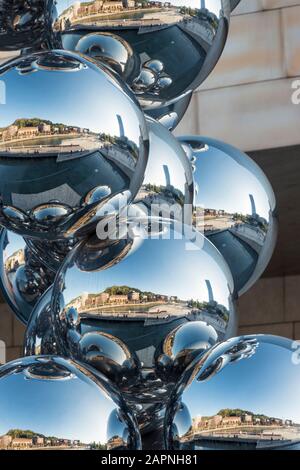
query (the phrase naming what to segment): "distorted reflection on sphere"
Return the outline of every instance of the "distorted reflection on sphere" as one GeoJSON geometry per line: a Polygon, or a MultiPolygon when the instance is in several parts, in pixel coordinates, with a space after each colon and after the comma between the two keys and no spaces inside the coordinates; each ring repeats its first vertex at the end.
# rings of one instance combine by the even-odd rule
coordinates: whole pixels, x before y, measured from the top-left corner
{"type": "Polygon", "coordinates": [[[132,93],[109,69],[79,55],[61,50],[28,55],[12,62],[1,69],[0,78],[7,89],[7,101],[4,112],[0,118],[1,137],[0,144],[0,171],[1,177],[0,192],[1,196],[0,223],[22,235],[52,240],[82,236],[94,229],[98,220],[115,212],[119,201],[125,199],[129,202],[136,194],[142,182],[148,154],[148,135],[144,116],[132,93]]]}
{"type": "Polygon", "coordinates": [[[118,3],[114,6],[113,15],[107,15],[107,5],[97,1],[86,3],[73,0],[57,0],[58,17],[56,28],[61,30],[63,45],[66,50],[75,50],[79,41],[86,35],[105,32],[119,38],[127,43],[132,50],[134,55],[140,59],[140,67],[135,67],[135,77],[137,81],[132,83],[132,74],[127,82],[137,94],[139,101],[147,113],[156,110],[181,96],[188,91],[194,90],[205,80],[217,63],[223,50],[228,34],[230,14],[230,2],[219,0],[207,0],[203,2],[195,2],[188,0],[154,4],[149,8],[143,8],[142,4],[135,4],[134,9],[129,2],[118,3]]]}
{"type": "Polygon", "coordinates": [[[134,201],[146,213],[153,216],[168,218],[173,218],[190,223],[192,210],[194,188],[192,170],[191,164],[181,146],[173,135],[161,124],[148,117],[146,120],[148,126],[150,147],[149,148],[149,156],[143,183],[134,201]]]}
{"type": "Polygon", "coordinates": [[[218,334],[214,327],[202,321],[195,321],[183,324],[176,328],[167,335],[162,344],[160,349],[157,350],[156,367],[159,375],[172,378],[178,380],[185,369],[195,358],[203,354],[218,342],[218,334]]]}
{"type": "Polygon", "coordinates": [[[40,297],[54,281],[55,272],[47,268],[42,259],[38,257],[31,251],[23,237],[13,232],[2,228],[0,236],[0,286],[6,300],[14,312],[21,321],[26,325],[33,309],[40,297]]]}
{"type": "Polygon", "coordinates": [[[130,82],[130,78],[135,76],[136,72],[140,64],[139,58],[135,56],[131,47],[128,43],[119,36],[109,33],[101,32],[103,33],[91,33],[84,36],[77,43],[75,50],[95,59],[99,61],[107,64],[113,69],[125,80],[130,82]]]}
{"type": "MultiPolygon", "coordinates": [[[[60,338],[61,348],[67,348],[66,353],[79,360],[85,362],[86,358],[82,350],[74,346],[74,337],[80,343],[88,332],[94,334],[98,331],[110,335],[110,341],[120,341],[125,345],[130,357],[137,356],[142,366],[142,375],[140,383],[124,381],[127,395],[142,401],[162,400],[169,396],[168,383],[157,376],[155,361],[156,349],[160,348],[167,335],[177,327],[188,322],[203,321],[215,328],[219,340],[232,336],[235,332],[236,324],[233,283],[230,272],[222,257],[212,244],[190,227],[185,227],[188,234],[182,235],[173,224],[159,220],[160,231],[154,229],[154,237],[146,237],[145,228],[137,221],[131,225],[127,238],[113,241],[107,246],[95,236],[77,245],[67,257],[55,280],[51,308],[55,318],[56,335],[60,338]]],[[[97,369],[97,360],[93,364],[97,369]]],[[[121,372],[128,373],[124,368],[121,372]]]]}
{"type": "Polygon", "coordinates": [[[27,437],[30,441],[27,446],[32,449],[45,448],[53,449],[72,448],[90,449],[97,448],[111,450],[116,449],[123,450],[130,449],[135,450],[140,448],[140,438],[135,421],[117,391],[106,378],[98,374],[97,381],[89,370],[80,365],[68,360],[55,356],[36,356],[21,359],[11,362],[0,368],[0,412],[1,416],[0,431],[1,435],[11,436],[11,440],[7,439],[7,449],[13,449],[19,446],[16,441],[19,437],[27,437]],[[39,436],[44,441],[36,441],[39,436]]]}
{"type": "Polygon", "coordinates": [[[53,324],[53,320],[50,307],[53,288],[52,284],[41,297],[33,309],[27,323],[27,326],[24,338],[24,356],[45,355],[51,355],[59,353],[57,342],[55,335],[55,330],[53,324]]]}
{"type": "Polygon", "coordinates": [[[270,261],[275,246],[277,235],[276,200],[273,190],[266,176],[257,164],[249,157],[238,149],[219,141],[205,137],[188,136],[178,138],[191,161],[194,172],[195,193],[193,222],[199,231],[203,232],[222,254],[230,267],[237,291],[241,294],[248,290],[260,277],[270,261]]]}
{"type": "Polygon", "coordinates": [[[300,415],[298,401],[300,389],[299,366],[299,351],[296,344],[288,339],[273,336],[257,335],[230,339],[215,346],[203,356],[192,363],[181,377],[166,414],[166,436],[168,448],[173,449],[225,450],[296,449],[300,439],[300,415]],[[183,420],[180,413],[182,406],[187,410],[183,420]]]}
{"type": "Polygon", "coordinates": [[[0,3],[0,51],[14,51],[26,49],[36,50],[54,47],[59,47],[61,43],[56,24],[58,16],[55,4],[55,0],[2,0],[0,3]]]}

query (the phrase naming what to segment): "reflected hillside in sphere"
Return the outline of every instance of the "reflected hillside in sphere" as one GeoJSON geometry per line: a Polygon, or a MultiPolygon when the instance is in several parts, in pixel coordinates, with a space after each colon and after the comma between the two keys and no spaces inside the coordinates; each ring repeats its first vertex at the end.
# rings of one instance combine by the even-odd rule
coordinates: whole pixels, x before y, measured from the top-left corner
{"type": "Polygon", "coordinates": [[[70,238],[90,232],[101,217],[97,212],[110,202],[115,203],[125,196],[129,202],[135,196],[143,179],[148,153],[148,135],[144,116],[130,91],[108,70],[76,54],[59,51],[32,54],[14,61],[0,69],[0,78],[7,88],[7,102],[4,106],[5,111],[0,118],[0,165],[2,177],[0,188],[1,203],[0,220],[3,225],[23,235],[51,240],[70,238]]]}
{"type": "Polygon", "coordinates": [[[236,287],[240,295],[249,289],[260,277],[270,261],[275,245],[277,236],[276,199],[272,188],[267,178],[263,172],[253,160],[241,151],[225,143],[205,137],[188,136],[178,138],[192,163],[195,188],[193,222],[194,226],[200,231],[212,242],[225,258],[232,272],[236,287]]]}
{"type": "MultiPolygon", "coordinates": [[[[90,361],[81,347],[81,340],[87,332],[94,333],[98,331],[109,334],[122,341],[131,354],[138,357],[144,372],[144,385],[137,385],[141,399],[153,401],[153,396],[160,399],[169,392],[156,377],[155,364],[155,357],[167,335],[177,327],[188,322],[202,321],[212,326],[219,340],[232,336],[235,332],[236,324],[233,283],[228,267],[214,246],[200,234],[198,239],[192,242],[175,230],[172,224],[164,222],[163,227],[164,237],[145,238],[144,229],[138,226],[134,226],[128,238],[114,241],[103,249],[103,244],[95,237],[78,245],[67,257],[56,278],[53,291],[52,306],[57,337],[61,339],[60,347],[83,362],[90,361]],[[150,379],[152,384],[148,391],[146,386],[150,379]],[[186,249],[187,243],[191,250],[186,249]]],[[[133,389],[127,387],[126,392],[133,393],[133,389]]]]}
{"type": "Polygon", "coordinates": [[[134,0],[120,1],[108,1],[96,0],[88,3],[71,0],[57,0],[58,18],[56,26],[63,34],[62,39],[64,48],[70,50],[81,49],[79,43],[85,35],[95,34],[95,48],[103,49],[102,60],[111,60],[111,51],[106,51],[104,41],[102,47],[97,32],[111,34],[126,42],[139,62],[139,66],[131,68],[132,72],[126,80],[137,96],[142,106],[150,112],[182,96],[185,92],[196,89],[210,73],[218,61],[224,47],[228,33],[230,13],[230,3],[225,0],[174,0],[170,2],[138,2],[134,0]]]}
{"type": "Polygon", "coordinates": [[[166,415],[166,436],[169,449],[205,450],[298,450],[300,446],[300,414],[298,400],[300,387],[299,370],[299,345],[285,338],[261,335],[230,339],[215,346],[203,356],[191,364],[181,378],[166,415]]]}
{"type": "Polygon", "coordinates": [[[93,374],[81,365],[77,364],[72,361],[55,356],[36,356],[21,359],[11,362],[0,368],[0,411],[1,415],[0,432],[0,448],[10,450],[28,449],[33,450],[60,450],[77,449],[136,450],[140,448],[140,438],[135,421],[117,391],[107,379],[99,374],[96,381],[93,374]]]}

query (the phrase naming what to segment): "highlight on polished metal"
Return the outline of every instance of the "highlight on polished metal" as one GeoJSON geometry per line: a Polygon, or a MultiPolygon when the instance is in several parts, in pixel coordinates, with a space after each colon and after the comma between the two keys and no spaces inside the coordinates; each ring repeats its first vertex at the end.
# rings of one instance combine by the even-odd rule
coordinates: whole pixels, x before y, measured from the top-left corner
{"type": "Polygon", "coordinates": [[[299,344],[287,339],[273,336],[257,335],[230,339],[215,346],[203,356],[195,360],[186,370],[179,382],[166,413],[165,429],[166,441],[168,449],[203,450],[249,450],[272,449],[296,450],[300,448],[300,425],[299,396],[300,390],[299,357],[299,344]]]}
{"type": "Polygon", "coordinates": [[[0,441],[1,447],[10,450],[28,449],[35,450],[101,449],[112,450],[140,450],[140,437],[135,420],[123,401],[119,393],[105,377],[98,374],[97,381],[88,369],[70,360],[54,356],[34,356],[13,361],[0,368],[0,412],[1,416],[0,431],[1,436],[0,441]]]}
{"type": "Polygon", "coordinates": [[[210,138],[199,136],[185,136],[178,138],[192,163],[195,188],[194,211],[193,222],[197,229],[202,232],[212,242],[225,258],[231,270],[237,291],[241,294],[248,290],[259,278],[267,266],[273,253],[277,237],[276,199],[269,181],[258,165],[244,153],[228,144],[210,138]]]}
{"type": "Polygon", "coordinates": [[[41,258],[37,257],[30,249],[27,245],[23,237],[2,227],[0,235],[0,287],[5,299],[16,315],[26,325],[33,309],[40,297],[54,281],[55,273],[47,268],[43,263],[41,258]]]}
{"type": "MultiPolygon", "coordinates": [[[[67,257],[55,279],[51,304],[60,354],[66,354],[85,363],[93,360],[94,367],[98,369],[98,349],[107,348],[106,358],[122,365],[125,359],[128,368],[120,367],[120,373],[128,374],[128,369],[132,370],[131,382],[124,380],[126,387],[122,387],[125,394],[140,402],[150,402],[161,401],[169,396],[169,379],[165,380],[157,377],[155,354],[169,333],[181,325],[191,322],[203,321],[215,329],[218,340],[234,336],[236,330],[235,295],[231,274],[223,258],[210,242],[191,228],[195,241],[191,241],[192,237],[186,239],[171,222],[160,220],[161,229],[157,236],[150,238],[143,237],[144,228],[137,222],[133,224],[127,238],[113,241],[106,246],[95,236],[77,245],[67,257]],[[142,367],[142,375],[137,380],[135,356],[142,367]],[[122,360],[114,359],[115,351],[108,345],[117,342],[115,349],[122,360]],[[191,249],[186,250],[187,241],[191,249]]],[[[120,388],[123,379],[119,378],[120,388]]]]}
{"type": "Polygon", "coordinates": [[[60,37],[55,27],[58,16],[55,4],[55,0],[1,0],[0,5],[0,51],[17,51],[21,53],[30,50],[35,50],[48,49],[52,47],[59,47],[60,43],[60,37]]]}
{"type": "Polygon", "coordinates": [[[34,308],[32,310],[30,317],[28,318],[26,331],[24,337],[24,344],[23,348],[24,352],[24,356],[53,355],[59,354],[55,332],[52,320],[52,316],[50,307],[53,288],[52,284],[40,297],[34,308]]]}
{"type": "Polygon", "coordinates": [[[148,126],[149,136],[149,156],[143,183],[134,201],[135,204],[146,214],[153,217],[173,218],[180,221],[187,223],[191,222],[194,187],[192,169],[190,162],[181,146],[176,139],[164,126],[153,119],[148,117],[146,120],[148,126]]]}
{"type": "Polygon", "coordinates": [[[148,154],[148,134],[144,116],[132,93],[110,70],[78,54],[61,51],[53,51],[27,55],[0,68],[0,79],[6,84],[7,100],[0,118],[0,168],[1,172],[0,195],[0,223],[19,234],[41,239],[52,240],[82,236],[95,229],[98,220],[109,215],[105,209],[108,203],[114,207],[123,199],[129,202],[137,193],[143,180],[148,154]]]}
{"type": "MultiPolygon", "coordinates": [[[[156,2],[140,3],[134,0],[115,2],[95,0],[87,3],[73,0],[57,0],[58,19],[56,23],[56,29],[61,31],[63,44],[65,50],[82,50],[79,43],[88,35],[90,40],[94,34],[94,41],[85,52],[94,56],[94,49],[101,50],[105,48],[105,43],[97,33],[104,33],[127,43],[134,56],[139,59],[139,66],[134,68],[127,81],[128,85],[133,89],[146,112],[156,111],[190,91],[194,90],[205,80],[217,63],[223,50],[228,34],[231,6],[229,0],[174,0],[170,2],[156,2]]],[[[118,56],[117,52],[108,50],[108,60],[113,55],[118,56]]],[[[101,54],[101,60],[106,60],[105,54],[101,54]]],[[[162,116],[166,111],[162,110],[162,116]]]]}

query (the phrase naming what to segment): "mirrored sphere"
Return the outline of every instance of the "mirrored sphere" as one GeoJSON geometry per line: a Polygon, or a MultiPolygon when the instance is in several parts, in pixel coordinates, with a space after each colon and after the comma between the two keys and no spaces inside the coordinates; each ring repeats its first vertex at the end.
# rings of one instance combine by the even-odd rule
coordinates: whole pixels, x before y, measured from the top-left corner
{"type": "Polygon", "coordinates": [[[26,331],[24,337],[24,356],[29,356],[48,355],[59,354],[55,332],[52,320],[52,316],[50,307],[53,288],[52,284],[41,297],[33,309],[29,318],[28,318],[26,331]]]}
{"type": "Polygon", "coordinates": [[[12,450],[21,448],[20,438],[28,438],[27,445],[30,449],[49,449],[53,448],[62,449],[74,448],[90,449],[97,448],[111,450],[116,449],[123,450],[130,449],[135,450],[140,448],[140,438],[135,421],[117,391],[106,378],[98,374],[97,381],[88,369],[72,361],[55,356],[36,356],[21,359],[11,362],[0,368],[0,412],[1,416],[0,431],[1,436],[5,436],[5,447],[12,450]]]}
{"type": "Polygon", "coordinates": [[[146,112],[165,106],[188,91],[195,90],[205,79],[215,66],[219,59],[227,39],[231,6],[230,2],[221,0],[208,0],[195,2],[188,0],[142,4],[134,1],[112,2],[92,1],[88,3],[71,0],[57,0],[58,19],[55,27],[62,32],[62,38],[64,49],[69,50],[75,50],[79,42],[86,35],[105,32],[119,38],[127,43],[132,50],[134,55],[139,58],[140,65],[134,71],[127,82],[133,89],[146,112]]]}
{"type": "Polygon", "coordinates": [[[237,7],[241,0],[230,0],[231,11],[232,11],[237,7]]]}
{"type": "Polygon", "coordinates": [[[179,138],[193,166],[195,189],[193,223],[199,231],[203,232],[222,254],[230,267],[234,280],[236,288],[240,295],[249,289],[260,277],[267,266],[273,253],[277,237],[276,199],[270,183],[264,173],[252,159],[238,149],[219,141],[205,137],[185,136],[179,138]]]}
{"type": "Polygon", "coordinates": [[[149,156],[143,183],[134,201],[144,213],[152,216],[167,218],[172,218],[190,223],[191,219],[194,189],[192,166],[183,149],[176,139],[163,125],[148,117],[146,119],[148,127],[150,147],[149,148],[149,156]]]}
{"type": "Polygon", "coordinates": [[[245,450],[278,449],[294,450],[299,449],[300,439],[300,420],[299,397],[300,390],[299,357],[299,344],[287,339],[273,336],[257,335],[230,339],[215,346],[203,356],[193,362],[185,371],[170,402],[166,415],[166,441],[169,449],[230,450],[245,450]]]}
{"type": "Polygon", "coordinates": [[[0,68],[0,78],[7,90],[7,99],[0,117],[0,224],[22,235],[40,239],[53,240],[83,236],[95,229],[97,221],[115,213],[119,205],[127,203],[136,195],[143,180],[148,154],[148,133],[143,113],[130,90],[107,69],[80,55],[61,51],[53,51],[27,55],[0,68]]]}
{"type": "MultiPolygon", "coordinates": [[[[160,229],[150,238],[141,224],[134,222],[130,228],[127,237],[105,245],[95,236],[79,244],[70,252],[57,275],[54,285],[51,307],[54,317],[56,336],[60,343],[60,351],[83,362],[93,361],[94,368],[98,367],[98,350],[97,341],[108,349],[107,357],[111,357],[110,348],[111,341],[118,343],[116,347],[120,352],[133,372],[133,380],[125,379],[122,389],[127,397],[139,402],[162,401],[169,396],[169,378],[159,377],[156,370],[156,353],[168,335],[181,325],[191,322],[204,321],[215,329],[218,340],[234,336],[236,329],[236,322],[233,283],[230,272],[223,258],[210,242],[190,227],[186,227],[185,236],[171,223],[159,220],[160,229]],[[143,370],[136,382],[136,355],[143,370]],[[90,359],[84,344],[84,337],[92,345],[90,359]]],[[[127,368],[122,367],[120,373],[128,374],[127,368]]],[[[206,340],[201,336],[199,344],[206,340]]]]}
{"type": "Polygon", "coordinates": [[[55,5],[55,0],[1,0],[0,5],[0,51],[8,51],[37,50],[59,46],[60,40],[55,24],[58,18],[58,14],[55,5]]]}
{"type": "Polygon", "coordinates": [[[55,273],[42,263],[42,260],[33,253],[27,245],[23,237],[13,232],[2,228],[0,236],[0,286],[3,294],[6,300],[16,315],[26,325],[34,307],[41,296],[54,281],[55,273]]]}

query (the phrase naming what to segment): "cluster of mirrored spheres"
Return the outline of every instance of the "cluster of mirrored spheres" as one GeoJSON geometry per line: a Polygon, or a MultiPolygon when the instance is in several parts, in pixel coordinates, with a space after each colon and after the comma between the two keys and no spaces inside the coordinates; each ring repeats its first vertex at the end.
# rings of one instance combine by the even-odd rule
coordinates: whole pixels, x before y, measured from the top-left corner
{"type": "Polygon", "coordinates": [[[298,348],[288,339],[262,335],[237,337],[237,299],[258,280],[271,258],[277,235],[276,201],[271,186],[260,168],[247,155],[227,144],[208,137],[186,136],[175,138],[172,132],[184,115],[195,89],[205,80],[219,60],[228,35],[231,12],[240,1],[218,0],[176,0],[169,2],[101,0],[86,2],[67,0],[1,0],[0,5],[0,77],[1,85],[0,144],[0,282],[3,294],[17,317],[27,326],[24,342],[24,357],[0,367],[0,435],[7,448],[13,448],[15,439],[26,436],[32,448],[69,447],[100,449],[222,449],[249,446],[255,448],[290,446],[300,441],[300,417],[297,404],[300,389],[298,348]]]}

